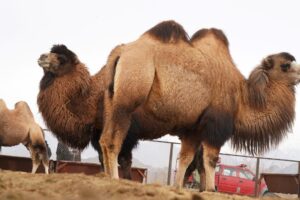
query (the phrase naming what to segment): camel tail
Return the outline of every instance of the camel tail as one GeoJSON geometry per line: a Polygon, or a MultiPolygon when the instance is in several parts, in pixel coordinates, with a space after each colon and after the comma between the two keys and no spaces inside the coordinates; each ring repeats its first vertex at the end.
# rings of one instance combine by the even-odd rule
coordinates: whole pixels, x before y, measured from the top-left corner
{"type": "Polygon", "coordinates": [[[119,45],[113,49],[110,54],[108,58],[106,66],[105,65],[106,71],[106,83],[108,90],[110,98],[112,98],[114,94],[114,80],[116,69],[116,67],[118,63],[119,59],[121,55],[122,47],[124,45],[119,45]]]}

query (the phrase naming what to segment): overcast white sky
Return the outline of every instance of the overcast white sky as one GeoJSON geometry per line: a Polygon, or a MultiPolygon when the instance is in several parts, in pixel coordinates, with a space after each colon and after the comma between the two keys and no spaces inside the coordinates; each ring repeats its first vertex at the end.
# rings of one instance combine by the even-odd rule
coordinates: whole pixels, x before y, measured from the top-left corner
{"type": "MultiPolygon", "coordinates": [[[[112,0],[106,1],[88,0],[84,1],[68,0],[2,0],[0,8],[0,98],[4,99],[11,109],[18,100],[24,100],[28,102],[38,122],[45,128],[37,107],[36,100],[38,92],[39,82],[43,74],[37,64],[37,60],[40,54],[48,51],[53,44],[65,44],[78,55],[80,60],[86,64],[92,74],[96,73],[104,64],[111,49],[118,44],[132,41],[136,39],[144,32],[161,21],[172,19],[183,25],[187,32],[191,35],[200,28],[216,27],[222,29],[229,39],[231,52],[234,60],[243,75],[247,76],[254,67],[267,55],[283,51],[290,52],[300,61],[300,27],[299,23],[300,17],[300,0],[211,0],[207,1],[197,0],[187,0],[183,1],[175,0],[132,0],[122,1],[112,0]]],[[[293,132],[278,148],[284,151],[298,150],[300,142],[299,109],[300,97],[297,93],[297,117],[293,128],[293,132]]],[[[87,157],[96,155],[93,150],[87,150],[83,156],[87,157]]],[[[13,149],[4,148],[4,152],[19,152],[18,146],[13,149]]],[[[51,145],[56,145],[55,139],[48,135],[47,137],[51,145]]],[[[292,157],[300,160],[300,153],[292,157]]],[[[226,146],[223,151],[230,151],[226,146]]]]}

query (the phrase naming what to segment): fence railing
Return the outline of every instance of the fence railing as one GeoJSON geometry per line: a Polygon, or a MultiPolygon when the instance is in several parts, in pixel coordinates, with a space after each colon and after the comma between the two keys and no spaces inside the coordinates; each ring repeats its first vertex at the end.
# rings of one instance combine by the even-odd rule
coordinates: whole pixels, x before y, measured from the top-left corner
{"type": "MultiPolygon", "coordinates": [[[[273,161],[284,162],[295,163],[297,164],[297,168],[295,172],[296,173],[300,174],[300,161],[298,160],[285,159],[275,158],[265,157],[255,156],[241,155],[224,153],[220,153],[220,156],[227,156],[239,158],[248,158],[254,160],[255,160],[255,171],[255,181],[256,181],[255,186],[255,193],[253,194],[258,194],[259,185],[259,181],[261,172],[262,161],[273,161]]],[[[150,142],[160,143],[164,143],[169,145],[170,146],[169,151],[168,168],[167,185],[170,185],[171,183],[172,175],[172,171],[176,169],[174,169],[172,168],[173,164],[174,150],[174,145],[180,145],[180,143],[176,142],[163,141],[159,140],[154,140],[150,142]]]]}

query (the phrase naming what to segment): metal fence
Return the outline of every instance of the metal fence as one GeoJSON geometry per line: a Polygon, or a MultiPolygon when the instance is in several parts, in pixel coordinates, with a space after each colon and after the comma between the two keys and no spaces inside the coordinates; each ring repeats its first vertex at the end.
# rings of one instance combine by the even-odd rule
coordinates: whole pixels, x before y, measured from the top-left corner
{"type": "MultiPolygon", "coordinates": [[[[151,163],[146,166],[148,169],[148,183],[157,183],[171,185],[174,183],[175,174],[179,150],[180,148],[180,143],[164,141],[155,140],[153,141],[145,141],[141,142],[140,147],[135,151],[139,151],[137,153],[133,152],[133,157],[138,158],[143,158],[149,160],[151,163]],[[160,171],[164,170],[164,173],[160,172],[157,174],[153,173],[158,167],[160,171]],[[145,150],[151,148],[152,158],[150,158],[150,153],[145,150]],[[156,169],[151,169],[150,165],[156,167],[156,169]],[[144,157],[141,155],[145,154],[144,157]]],[[[255,174],[256,178],[255,190],[255,194],[258,194],[257,190],[258,190],[259,181],[261,173],[271,173],[292,174],[296,174],[300,173],[300,161],[296,160],[281,159],[264,157],[257,157],[251,156],[230,154],[224,153],[220,153],[221,163],[229,165],[235,165],[246,164],[249,169],[255,174]]]]}

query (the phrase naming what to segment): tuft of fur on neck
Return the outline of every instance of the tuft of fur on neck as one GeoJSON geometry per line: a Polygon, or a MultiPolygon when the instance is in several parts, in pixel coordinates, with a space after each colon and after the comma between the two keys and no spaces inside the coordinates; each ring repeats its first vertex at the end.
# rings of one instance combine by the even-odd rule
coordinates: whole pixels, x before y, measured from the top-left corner
{"type": "Polygon", "coordinates": [[[294,105],[295,107],[295,100],[294,89],[283,83],[273,81],[269,79],[265,71],[260,67],[257,67],[251,74],[249,78],[244,85],[241,96],[242,96],[241,102],[235,122],[235,132],[231,141],[234,149],[247,152],[253,155],[261,154],[278,145],[281,140],[286,136],[293,123],[295,116],[294,105]]]}

